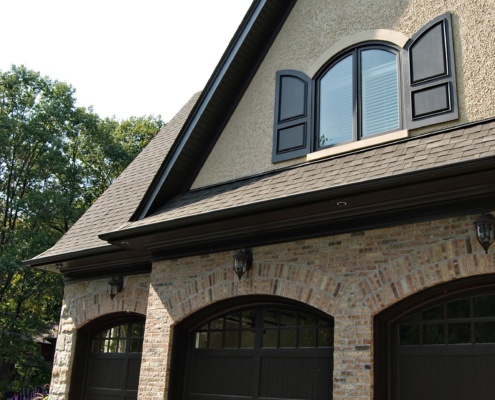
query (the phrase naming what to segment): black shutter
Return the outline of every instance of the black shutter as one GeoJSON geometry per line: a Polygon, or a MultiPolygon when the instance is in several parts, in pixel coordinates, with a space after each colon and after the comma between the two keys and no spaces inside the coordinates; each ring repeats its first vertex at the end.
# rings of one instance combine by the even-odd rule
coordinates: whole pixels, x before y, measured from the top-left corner
{"type": "Polygon", "coordinates": [[[403,51],[402,63],[404,91],[404,124],[407,129],[413,129],[429,125],[458,119],[458,111],[454,56],[452,37],[451,13],[446,13],[432,20],[414,35],[406,45],[403,51]]]}
{"type": "Polygon", "coordinates": [[[313,85],[312,80],[303,73],[298,71],[289,70],[277,71],[276,80],[275,109],[272,162],[277,162],[303,156],[310,152],[311,146],[311,137],[312,125],[311,121],[312,111],[312,97],[313,85]]]}

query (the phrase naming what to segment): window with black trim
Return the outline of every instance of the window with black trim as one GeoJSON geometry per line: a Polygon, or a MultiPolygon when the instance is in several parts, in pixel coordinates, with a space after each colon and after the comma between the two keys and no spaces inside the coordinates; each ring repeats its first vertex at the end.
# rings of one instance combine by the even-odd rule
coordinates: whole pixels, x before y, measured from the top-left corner
{"type": "Polygon", "coordinates": [[[316,149],[323,148],[397,130],[400,128],[399,98],[399,62],[398,51],[391,47],[367,45],[355,48],[345,53],[332,63],[317,81],[317,128],[316,149]]]}
{"type": "Polygon", "coordinates": [[[275,109],[272,161],[276,162],[300,157],[317,150],[403,129],[413,129],[457,119],[458,113],[451,19],[450,13],[446,13],[429,22],[412,37],[401,50],[386,43],[363,43],[337,56],[324,71],[313,79],[299,71],[291,70],[277,71],[276,78],[275,109]]]}

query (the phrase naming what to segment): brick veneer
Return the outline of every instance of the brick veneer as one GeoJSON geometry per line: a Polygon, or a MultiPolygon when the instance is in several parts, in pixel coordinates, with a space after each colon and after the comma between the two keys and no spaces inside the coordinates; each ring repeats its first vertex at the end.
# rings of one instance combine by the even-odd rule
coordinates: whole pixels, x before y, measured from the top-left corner
{"type": "Polygon", "coordinates": [[[62,308],[50,389],[50,400],[56,400],[68,399],[69,385],[71,377],[77,330],[87,323],[101,316],[122,311],[139,313],[145,316],[148,301],[149,275],[125,276],[124,283],[124,289],[112,302],[107,293],[107,279],[82,282],[66,283],[64,291],[64,300],[62,308]]]}
{"type": "Polygon", "coordinates": [[[239,282],[232,270],[232,251],[179,259],[155,262],[150,276],[126,277],[124,291],[112,303],[105,294],[106,281],[67,284],[52,384],[52,399],[63,399],[70,376],[70,364],[74,346],[73,339],[77,328],[97,317],[114,311],[129,310],[147,314],[139,393],[139,400],[167,399],[173,325],[202,308],[217,301],[243,295],[260,294],[281,296],[308,304],[333,316],[335,320],[335,346],[333,383],[335,399],[373,399],[373,319],[376,314],[404,298],[434,285],[455,279],[485,273],[495,272],[495,259],[493,250],[487,256],[476,241],[472,222],[477,216],[473,215],[355,233],[253,248],[254,267],[239,282]]]}

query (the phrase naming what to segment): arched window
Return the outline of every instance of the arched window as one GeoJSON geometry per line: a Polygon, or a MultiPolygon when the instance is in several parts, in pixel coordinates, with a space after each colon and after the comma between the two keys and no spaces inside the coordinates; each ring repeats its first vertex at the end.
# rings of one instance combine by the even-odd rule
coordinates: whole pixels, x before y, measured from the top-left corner
{"type": "MultiPolygon", "coordinates": [[[[321,149],[387,133],[419,128],[457,119],[458,113],[454,59],[450,13],[446,13],[430,21],[414,35],[403,48],[395,48],[387,42],[357,44],[354,48],[336,56],[322,73],[312,78],[299,70],[279,70],[276,75],[272,162],[278,162],[304,156],[321,149]]],[[[372,139],[368,144],[375,144],[381,139],[372,139]]],[[[368,145],[364,140],[356,148],[368,145]]]]}
{"type": "Polygon", "coordinates": [[[317,82],[317,100],[318,104],[317,131],[317,147],[322,148],[396,130],[400,129],[399,98],[399,84],[398,80],[399,72],[398,52],[392,48],[383,46],[366,46],[353,49],[334,61],[317,82]]]}

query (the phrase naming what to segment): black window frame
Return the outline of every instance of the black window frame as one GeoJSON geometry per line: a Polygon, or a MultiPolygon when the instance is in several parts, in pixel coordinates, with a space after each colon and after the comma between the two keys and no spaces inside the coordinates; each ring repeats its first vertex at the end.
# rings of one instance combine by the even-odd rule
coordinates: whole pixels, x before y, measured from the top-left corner
{"type": "MultiPolygon", "coordinates": [[[[388,132],[395,132],[406,129],[411,130],[458,119],[459,115],[458,106],[451,13],[447,12],[430,21],[411,37],[402,48],[385,41],[373,41],[358,43],[354,47],[358,49],[372,43],[377,43],[389,48],[395,48],[399,50],[398,78],[399,82],[399,128],[388,132]]],[[[309,77],[301,71],[291,70],[281,70],[276,72],[274,121],[272,157],[273,163],[305,156],[309,153],[320,149],[317,145],[318,129],[316,125],[317,106],[316,83],[320,76],[309,77]]],[[[335,62],[347,53],[343,52],[330,62],[335,62]]]]}
{"type": "Polygon", "coordinates": [[[365,139],[378,136],[397,131],[402,129],[402,108],[403,106],[401,84],[402,86],[401,71],[401,48],[388,42],[378,41],[370,41],[364,42],[346,49],[330,60],[315,77],[315,131],[313,137],[313,149],[316,151],[333,147],[362,140],[363,138],[362,130],[363,126],[362,117],[362,95],[361,91],[362,73],[362,52],[368,50],[380,50],[392,53],[396,56],[397,86],[399,125],[397,128],[380,132],[364,137],[365,139]],[[348,56],[352,56],[352,75],[353,81],[352,93],[353,115],[353,131],[351,140],[336,143],[324,146],[320,146],[320,118],[321,110],[320,106],[321,100],[321,81],[331,69],[348,56]]]}

